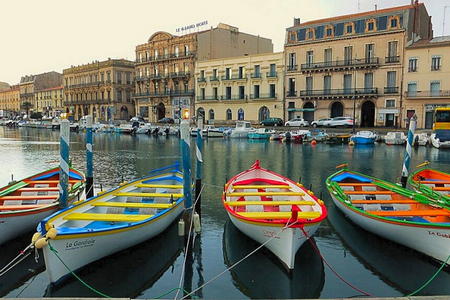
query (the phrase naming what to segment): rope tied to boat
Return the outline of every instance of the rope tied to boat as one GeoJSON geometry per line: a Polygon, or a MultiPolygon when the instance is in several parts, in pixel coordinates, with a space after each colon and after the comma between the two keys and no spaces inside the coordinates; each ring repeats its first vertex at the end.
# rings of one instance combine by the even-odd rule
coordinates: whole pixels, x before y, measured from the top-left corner
{"type": "Polygon", "coordinates": [[[7,264],[1,269],[0,270],[0,277],[4,275],[13,268],[28,257],[31,253],[31,251],[34,247],[34,243],[32,241],[27,247],[22,250],[21,249],[16,257],[15,257],[7,264]]]}

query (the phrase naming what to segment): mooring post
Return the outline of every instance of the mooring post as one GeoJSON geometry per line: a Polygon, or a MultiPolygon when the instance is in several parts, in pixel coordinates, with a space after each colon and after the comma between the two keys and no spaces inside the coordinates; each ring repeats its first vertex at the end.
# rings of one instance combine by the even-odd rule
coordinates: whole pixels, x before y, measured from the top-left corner
{"type": "Polygon", "coordinates": [[[203,158],[202,154],[203,148],[203,141],[202,137],[203,127],[203,118],[199,117],[197,125],[198,125],[197,133],[196,146],[196,170],[195,193],[195,210],[201,218],[201,196],[202,176],[202,170],[203,158]]]}
{"type": "Polygon", "coordinates": [[[88,199],[94,196],[93,181],[93,135],[92,130],[93,124],[92,116],[88,115],[86,119],[86,192],[86,199],[88,199]]]}
{"type": "Polygon", "coordinates": [[[409,169],[411,157],[413,140],[414,140],[414,133],[416,128],[417,118],[415,114],[410,118],[409,126],[409,130],[408,131],[406,148],[404,156],[403,167],[402,172],[401,183],[403,188],[406,188],[408,175],[409,175],[409,169]]]}
{"type": "Polygon", "coordinates": [[[191,221],[192,213],[192,195],[191,172],[191,164],[190,143],[189,116],[187,113],[187,118],[183,115],[183,119],[180,123],[180,142],[182,158],[183,174],[183,191],[185,206],[184,220],[186,225],[185,228],[185,232],[189,233],[189,225],[191,221]]]}
{"type": "Polygon", "coordinates": [[[70,137],[69,136],[70,132],[69,121],[66,119],[61,121],[60,128],[60,161],[59,184],[59,202],[60,208],[67,208],[68,196],[69,171],[69,152],[70,150],[69,145],[69,141],[70,137]]]}

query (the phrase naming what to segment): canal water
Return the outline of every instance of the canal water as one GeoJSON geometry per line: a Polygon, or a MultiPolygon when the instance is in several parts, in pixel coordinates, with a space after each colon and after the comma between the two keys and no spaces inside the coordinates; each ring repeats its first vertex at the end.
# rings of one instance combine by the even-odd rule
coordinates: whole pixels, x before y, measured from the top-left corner
{"type": "MultiPolygon", "coordinates": [[[[347,145],[305,144],[284,144],[276,142],[254,142],[246,140],[210,139],[204,142],[204,189],[202,196],[203,231],[195,240],[192,260],[188,259],[184,287],[188,291],[195,289],[224,271],[222,275],[195,293],[195,297],[215,299],[270,298],[311,298],[352,297],[361,295],[335,276],[321,257],[341,276],[354,286],[375,296],[400,296],[413,292],[435,273],[439,265],[419,253],[380,238],[361,229],[347,220],[334,206],[324,184],[326,178],[334,171],[336,165],[347,162],[351,169],[392,181],[398,180],[401,169],[404,147],[380,144],[366,147],[351,147],[347,145]],[[231,270],[226,269],[259,246],[238,231],[229,221],[220,200],[224,182],[235,174],[248,168],[257,159],[261,160],[262,166],[295,180],[300,180],[324,199],[329,210],[329,218],[322,223],[313,240],[320,251],[319,255],[308,242],[297,253],[295,270],[289,276],[271,253],[262,249],[231,270]]],[[[177,228],[175,224],[161,235],[144,243],[93,263],[76,272],[83,280],[98,290],[113,297],[150,298],[159,297],[174,298],[180,279],[184,257],[181,240],[177,237],[177,228]]],[[[94,134],[95,182],[105,188],[112,187],[124,180],[130,180],[145,175],[149,170],[172,163],[179,158],[179,140],[175,137],[156,137],[109,134],[94,134]]],[[[59,132],[41,129],[10,129],[2,127],[0,131],[0,185],[7,185],[13,173],[16,180],[57,165],[59,132]]],[[[50,286],[41,255],[37,260],[33,255],[0,279],[0,297],[95,297],[98,296],[72,277],[55,286],[50,286]]],[[[427,160],[436,168],[450,173],[450,152],[426,147],[413,150],[411,167],[427,160]]],[[[450,271],[448,267],[418,295],[450,295],[450,271]]],[[[4,265],[29,243],[32,233],[0,246],[0,267],[4,265]]],[[[84,134],[71,133],[71,158],[75,167],[85,171],[84,134]]]]}

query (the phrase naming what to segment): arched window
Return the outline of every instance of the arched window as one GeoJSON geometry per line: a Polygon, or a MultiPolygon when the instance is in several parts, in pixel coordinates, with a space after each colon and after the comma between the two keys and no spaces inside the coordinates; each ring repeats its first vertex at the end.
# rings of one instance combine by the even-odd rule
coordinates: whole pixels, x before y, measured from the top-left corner
{"type": "Polygon", "coordinates": [[[232,120],[232,113],[231,109],[227,109],[226,114],[226,120],[232,120]]]}
{"type": "Polygon", "coordinates": [[[269,118],[270,117],[270,113],[269,109],[265,106],[264,106],[259,109],[259,121],[262,121],[269,118]]]}
{"type": "Polygon", "coordinates": [[[215,110],[211,109],[209,111],[209,118],[210,120],[214,120],[214,111],[215,110]]]}
{"type": "Polygon", "coordinates": [[[204,119],[205,117],[205,112],[204,108],[201,107],[197,109],[197,117],[200,118],[200,117],[204,119]]]}
{"type": "Polygon", "coordinates": [[[238,120],[244,120],[244,111],[241,107],[238,111],[238,120]]]}

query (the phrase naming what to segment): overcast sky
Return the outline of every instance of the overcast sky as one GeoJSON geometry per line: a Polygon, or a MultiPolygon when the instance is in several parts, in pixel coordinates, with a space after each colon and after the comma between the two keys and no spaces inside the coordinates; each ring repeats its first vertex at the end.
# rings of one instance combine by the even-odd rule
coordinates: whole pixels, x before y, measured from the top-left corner
{"type": "MultiPolygon", "coordinates": [[[[227,0],[182,0],[163,1],[157,0],[31,0],[2,0],[0,4],[1,9],[0,20],[0,80],[13,84],[18,83],[22,75],[42,73],[53,70],[59,72],[68,67],[109,58],[120,58],[135,59],[134,50],[136,45],[145,43],[155,31],[165,31],[175,34],[178,27],[207,20],[210,26],[215,26],[220,22],[239,27],[240,31],[263,36],[272,39],[275,51],[281,51],[283,47],[285,28],[293,25],[293,17],[300,17],[302,22],[317,19],[369,10],[373,10],[376,3],[379,8],[409,4],[410,0],[227,0]]],[[[444,6],[448,6],[446,19],[445,34],[450,36],[450,0],[423,0],[433,20],[435,36],[442,35],[443,27],[444,6]]]]}

